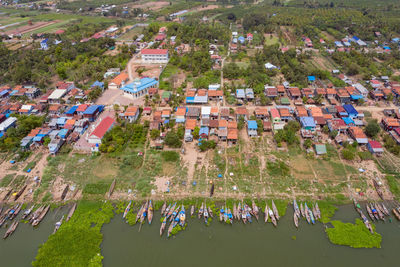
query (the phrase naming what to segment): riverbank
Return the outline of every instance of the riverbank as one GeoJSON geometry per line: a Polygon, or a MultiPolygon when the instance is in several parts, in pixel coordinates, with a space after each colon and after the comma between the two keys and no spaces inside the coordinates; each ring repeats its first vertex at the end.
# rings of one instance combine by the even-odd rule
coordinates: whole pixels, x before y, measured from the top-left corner
{"type": "MultiPolygon", "coordinates": [[[[108,229],[108,224],[114,225],[114,221],[121,221],[121,217],[128,202],[99,202],[81,201],[75,213],[69,222],[65,222],[55,234],[49,236],[48,240],[41,246],[34,261],[32,266],[56,266],[60,264],[66,266],[72,261],[78,266],[101,266],[104,254],[100,247],[108,243],[109,234],[103,236],[103,230],[108,229]]],[[[223,204],[230,208],[239,201],[231,199],[225,201],[198,199],[186,199],[177,203],[186,207],[187,226],[174,237],[169,238],[168,243],[173,240],[191,238],[191,232],[206,228],[214,229],[222,226],[229,230],[233,236],[237,235],[236,230],[245,231],[243,227],[254,228],[258,229],[263,228],[268,232],[273,231],[281,232],[283,228],[288,228],[284,231],[292,232],[295,228],[292,215],[293,209],[288,200],[274,200],[281,218],[278,223],[277,227],[273,227],[271,223],[264,223],[264,216],[260,215],[259,221],[253,220],[253,223],[245,225],[240,221],[235,220],[231,226],[218,222],[218,211],[223,204]],[[202,202],[212,207],[214,218],[208,225],[204,224],[204,220],[197,220],[197,212],[202,202]],[[190,217],[190,209],[193,204],[196,208],[196,216],[190,217]]],[[[299,229],[290,237],[294,243],[303,235],[297,236],[305,229],[311,229],[323,235],[326,242],[331,242],[340,244],[334,236],[340,237],[344,232],[325,234],[324,228],[333,226],[337,228],[337,224],[330,225],[331,220],[343,220],[335,217],[335,212],[348,205],[338,207],[333,201],[318,201],[321,211],[322,223],[318,222],[314,225],[308,225],[305,219],[300,219],[299,229]]],[[[160,209],[164,201],[153,201],[155,210],[153,222],[150,227],[147,223],[143,225],[135,225],[136,214],[144,201],[134,201],[125,222],[121,222],[125,231],[140,232],[152,231],[151,236],[157,234],[159,242],[163,243],[167,240],[166,235],[160,238],[158,230],[161,224],[160,209]]],[[[259,208],[261,214],[266,204],[271,205],[271,199],[254,201],[259,208]]],[[[347,217],[351,219],[343,222],[354,222],[357,216],[354,208],[347,211],[347,217]]],[[[369,238],[367,234],[364,240],[359,241],[355,247],[368,247],[369,238]]],[[[251,206],[251,198],[243,201],[251,206]]],[[[378,223],[376,228],[378,232],[382,223],[378,223]]],[[[315,202],[307,202],[310,208],[315,202]]],[[[355,230],[365,231],[361,226],[355,230]]],[[[395,220],[392,225],[400,225],[395,220]]],[[[341,245],[351,245],[343,242],[341,245]]],[[[215,230],[209,230],[215,234],[215,230]]],[[[380,246],[381,238],[377,247],[380,246]]],[[[299,204],[304,202],[298,200],[299,204]]]]}

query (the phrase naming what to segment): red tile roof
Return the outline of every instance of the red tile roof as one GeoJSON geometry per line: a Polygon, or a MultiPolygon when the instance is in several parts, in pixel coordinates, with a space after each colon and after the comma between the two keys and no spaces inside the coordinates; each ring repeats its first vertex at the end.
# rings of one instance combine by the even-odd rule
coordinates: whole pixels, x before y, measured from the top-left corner
{"type": "Polygon", "coordinates": [[[152,55],[166,55],[168,53],[168,49],[143,49],[142,51],[141,49],[141,54],[152,55]]]}
{"type": "Polygon", "coordinates": [[[93,132],[92,132],[91,136],[94,136],[100,138],[101,140],[106,133],[112,126],[115,121],[110,117],[105,117],[99,124],[93,132]]]}

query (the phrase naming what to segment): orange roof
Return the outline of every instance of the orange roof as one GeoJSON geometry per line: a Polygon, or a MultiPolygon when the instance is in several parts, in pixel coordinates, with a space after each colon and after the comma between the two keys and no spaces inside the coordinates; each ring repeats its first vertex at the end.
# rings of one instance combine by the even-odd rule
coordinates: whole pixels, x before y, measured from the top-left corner
{"type": "Polygon", "coordinates": [[[228,121],[228,129],[237,129],[237,122],[235,121],[228,121]]]}
{"type": "Polygon", "coordinates": [[[358,91],[354,88],[356,87],[351,86],[347,86],[346,88],[345,86],[346,91],[350,94],[353,94],[357,92],[358,91]]]}
{"type": "Polygon", "coordinates": [[[218,114],[218,107],[211,107],[211,112],[209,113],[214,114],[218,114]]]}
{"type": "Polygon", "coordinates": [[[218,128],[219,127],[220,128],[224,127],[228,127],[228,121],[226,120],[219,120],[218,128]]]}
{"type": "Polygon", "coordinates": [[[248,113],[247,109],[244,107],[240,107],[236,108],[236,114],[239,115],[247,115],[248,113]]]}
{"type": "Polygon", "coordinates": [[[206,96],[207,94],[207,90],[203,89],[199,89],[197,92],[197,95],[200,96],[206,96]]]}
{"type": "Polygon", "coordinates": [[[268,116],[268,110],[267,108],[257,107],[255,110],[255,114],[257,115],[261,115],[268,116]]]}
{"type": "Polygon", "coordinates": [[[184,107],[178,107],[176,112],[175,115],[178,116],[185,116],[186,112],[186,108],[184,107]]]}
{"type": "Polygon", "coordinates": [[[192,90],[190,90],[186,92],[187,97],[194,97],[196,93],[196,91],[192,90]]]}
{"type": "Polygon", "coordinates": [[[337,95],[340,97],[348,97],[350,96],[348,92],[344,89],[338,89],[337,91],[337,95]]]}
{"type": "Polygon", "coordinates": [[[68,125],[66,124],[70,125],[74,125],[76,121],[75,119],[68,119],[65,124],[68,125]]]}
{"type": "Polygon", "coordinates": [[[361,128],[357,127],[350,127],[349,130],[355,138],[366,138],[366,136],[361,128]]]}
{"type": "Polygon", "coordinates": [[[208,92],[208,96],[211,97],[223,96],[223,91],[221,90],[209,90],[208,92]]]}
{"type": "Polygon", "coordinates": [[[289,88],[290,95],[293,96],[300,96],[301,94],[300,89],[296,87],[291,87],[293,88],[289,88]]]}
{"type": "Polygon", "coordinates": [[[327,91],[325,88],[316,88],[316,94],[319,95],[326,95],[327,91]]]}
{"type": "Polygon", "coordinates": [[[42,128],[34,128],[36,129],[32,129],[28,135],[28,136],[33,137],[40,133],[41,129],[42,128]]]}
{"type": "Polygon", "coordinates": [[[194,130],[194,128],[195,128],[197,124],[197,120],[193,119],[187,119],[185,124],[185,128],[188,129],[194,130]]]}
{"type": "Polygon", "coordinates": [[[124,114],[124,116],[135,116],[137,114],[138,108],[139,107],[133,106],[129,106],[126,110],[124,114]]]}
{"type": "Polygon", "coordinates": [[[323,114],[321,108],[317,107],[311,107],[309,108],[311,116],[314,117],[323,117],[323,114]]]}
{"type": "Polygon", "coordinates": [[[276,88],[279,93],[284,93],[285,91],[285,87],[282,85],[277,85],[276,88]]]}
{"type": "Polygon", "coordinates": [[[117,85],[121,85],[121,83],[129,79],[129,77],[127,73],[123,72],[121,73],[114,78],[112,79],[110,83],[113,83],[117,85]]]}
{"type": "Polygon", "coordinates": [[[323,114],[323,116],[326,120],[331,119],[333,118],[332,114],[323,114]]]}
{"type": "Polygon", "coordinates": [[[229,140],[237,140],[238,138],[238,130],[236,129],[228,129],[228,133],[227,138],[229,140]]]}
{"type": "Polygon", "coordinates": [[[297,114],[300,117],[304,117],[308,116],[307,110],[306,110],[304,106],[296,106],[297,114]]]}
{"type": "Polygon", "coordinates": [[[50,111],[58,111],[61,107],[61,105],[59,104],[52,104],[54,105],[50,105],[49,110],[50,111]]]}
{"type": "Polygon", "coordinates": [[[400,124],[398,119],[392,118],[385,118],[383,119],[386,125],[390,127],[400,127],[400,124]]]}
{"type": "Polygon", "coordinates": [[[289,111],[289,109],[283,108],[279,109],[278,108],[281,117],[290,117],[291,115],[289,111]]]}
{"type": "Polygon", "coordinates": [[[326,89],[327,93],[328,94],[332,95],[337,93],[335,88],[328,88],[326,89]]]}
{"type": "Polygon", "coordinates": [[[162,109],[162,114],[163,116],[168,115],[168,117],[171,113],[172,112],[168,109],[164,109],[163,111],[162,109]]]}

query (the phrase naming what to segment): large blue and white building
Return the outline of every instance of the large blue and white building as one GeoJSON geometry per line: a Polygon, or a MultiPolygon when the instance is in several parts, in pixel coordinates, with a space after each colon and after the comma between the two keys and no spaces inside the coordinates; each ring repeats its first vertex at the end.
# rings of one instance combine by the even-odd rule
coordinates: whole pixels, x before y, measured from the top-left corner
{"type": "Polygon", "coordinates": [[[135,98],[138,98],[144,95],[148,94],[148,90],[151,88],[158,88],[159,83],[156,79],[145,77],[147,78],[143,78],[135,80],[135,81],[120,88],[122,90],[126,93],[131,95],[135,98]]]}

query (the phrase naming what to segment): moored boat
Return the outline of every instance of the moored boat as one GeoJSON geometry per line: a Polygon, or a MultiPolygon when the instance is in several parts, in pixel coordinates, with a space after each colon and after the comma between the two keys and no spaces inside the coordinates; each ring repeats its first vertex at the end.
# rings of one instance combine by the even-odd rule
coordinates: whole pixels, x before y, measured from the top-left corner
{"type": "Polygon", "coordinates": [[[293,215],[294,223],[296,227],[297,229],[298,227],[298,221],[299,219],[297,214],[295,212],[293,215]]]}
{"type": "Polygon", "coordinates": [[[63,215],[60,221],[56,222],[55,227],[53,233],[53,234],[56,233],[62,224],[63,223],[64,215],[63,215]]]}
{"type": "Polygon", "coordinates": [[[309,225],[311,222],[310,215],[308,211],[308,207],[306,203],[304,205],[304,210],[306,219],[309,225]]]}
{"type": "Polygon", "coordinates": [[[222,206],[219,213],[219,221],[222,222],[224,215],[225,211],[223,206],[222,206]]]}
{"type": "Polygon", "coordinates": [[[161,237],[165,229],[167,222],[167,217],[164,217],[164,218],[161,225],[160,230],[160,235],[161,237]]]}
{"type": "Polygon", "coordinates": [[[280,219],[278,211],[276,206],[273,200],[272,201],[272,208],[274,215],[276,219],[277,220],[279,220],[280,219]]]}
{"type": "Polygon", "coordinates": [[[191,216],[193,216],[195,211],[195,207],[193,204],[191,207],[191,213],[190,211],[191,216]]]}
{"type": "Polygon", "coordinates": [[[130,210],[130,207],[132,203],[132,201],[130,201],[125,210],[123,214],[123,217],[124,219],[130,210]]]}
{"type": "Polygon", "coordinates": [[[272,224],[276,227],[277,225],[277,221],[273,212],[270,208],[269,211],[269,216],[271,219],[272,224]]]}
{"type": "Polygon", "coordinates": [[[37,226],[43,219],[46,215],[50,208],[50,205],[48,205],[48,206],[44,208],[44,209],[37,218],[38,219],[36,219],[32,222],[32,226],[37,226]]]}
{"type": "Polygon", "coordinates": [[[372,221],[374,221],[374,219],[375,219],[371,209],[369,205],[367,203],[366,205],[366,209],[368,214],[372,221]]]}
{"type": "Polygon", "coordinates": [[[253,199],[252,204],[252,212],[257,221],[258,221],[259,217],[259,209],[257,205],[255,203],[253,199]]]}
{"type": "Polygon", "coordinates": [[[148,221],[149,225],[150,224],[152,223],[153,215],[153,209],[152,202],[150,199],[149,203],[148,212],[148,217],[147,215],[148,221]]]}
{"type": "Polygon", "coordinates": [[[14,221],[11,225],[7,230],[3,237],[3,239],[5,239],[13,233],[16,229],[19,223],[19,221],[14,221]]]}
{"type": "Polygon", "coordinates": [[[264,212],[264,217],[265,215],[264,219],[265,223],[267,223],[269,216],[269,209],[268,204],[266,204],[264,212]]]}
{"type": "Polygon", "coordinates": [[[69,221],[73,215],[76,209],[77,205],[77,203],[74,203],[70,210],[69,211],[67,216],[66,221],[69,221]]]}
{"type": "Polygon", "coordinates": [[[303,203],[300,204],[300,209],[302,217],[305,217],[305,213],[303,203]]]}
{"type": "Polygon", "coordinates": [[[395,208],[393,208],[392,211],[395,216],[397,219],[398,220],[400,220],[400,212],[395,208]]]}
{"type": "Polygon", "coordinates": [[[204,203],[202,203],[200,208],[198,212],[198,216],[199,220],[203,215],[204,209],[204,203]]]}
{"type": "Polygon", "coordinates": [[[163,216],[167,206],[166,207],[166,203],[165,200],[161,208],[161,209],[160,213],[161,211],[161,216],[163,216]]]}
{"type": "Polygon", "coordinates": [[[31,207],[25,210],[22,216],[22,219],[24,219],[28,217],[31,213],[35,205],[32,205],[31,207]]]}

